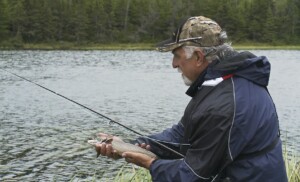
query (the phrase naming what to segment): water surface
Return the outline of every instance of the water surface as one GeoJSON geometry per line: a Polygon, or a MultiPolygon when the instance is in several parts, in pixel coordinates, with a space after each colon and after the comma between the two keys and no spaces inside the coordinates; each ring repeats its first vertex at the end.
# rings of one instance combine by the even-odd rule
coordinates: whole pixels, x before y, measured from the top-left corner
{"type": "MultiPolygon", "coordinates": [[[[0,51],[0,67],[25,77],[87,106],[144,134],[148,134],[159,131],[178,122],[190,98],[184,94],[187,88],[183,83],[178,72],[171,67],[172,54],[149,51],[0,51]]],[[[19,78],[0,70],[0,180],[7,180],[28,181],[32,180],[43,181],[67,181],[71,179],[88,180],[97,179],[108,180],[112,178],[124,161],[115,162],[105,158],[95,158],[96,153],[85,141],[94,136],[98,131],[107,132],[131,139],[137,136],[115,125],[111,125],[108,121],[93,114],[57,96],[19,78]]],[[[300,51],[252,51],[257,55],[265,55],[269,58],[272,65],[272,70],[269,89],[277,107],[283,138],[287,142],[288,148],[300,151],[299,139],[300,97],[299,91],[300,87],[299,78],[300,58],[300,51]]]]}

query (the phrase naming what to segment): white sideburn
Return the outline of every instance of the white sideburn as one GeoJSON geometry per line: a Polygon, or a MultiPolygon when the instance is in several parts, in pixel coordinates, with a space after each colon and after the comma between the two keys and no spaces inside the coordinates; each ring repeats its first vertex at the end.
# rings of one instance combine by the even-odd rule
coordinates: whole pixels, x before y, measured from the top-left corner
{"type": "Polygon", "coordinates": [[[189,79],[183,74],[181,69],[179,68],[177,68],[178,72],[181,73],[182,78],[186,86],[190,86],[192,83],[193,82],[189,79]]]}

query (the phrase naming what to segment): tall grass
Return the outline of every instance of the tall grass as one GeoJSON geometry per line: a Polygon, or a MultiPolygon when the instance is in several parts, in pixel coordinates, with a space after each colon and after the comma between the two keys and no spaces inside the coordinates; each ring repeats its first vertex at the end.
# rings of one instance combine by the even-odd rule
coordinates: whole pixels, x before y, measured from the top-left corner
{"type": "MultiPolygon", "coordinates": [[[[148,170],[145,169],[140,167],[137,167],[131,164],[124,164],[118,173],[118,174],[115,179],[114,182],[151,182],[151,176],[148,170]]],[[[298,155],[294,152],[288,152],[286,148],[284,150],[284,157],[286,169],[287,174],[289,182],[300,182],[300,156],[298,155]]]]}
{"type": "Polygon", "coordinates": [[[114,181],[115,182],[150,182],[152,181],[151,176],[148,170],[144,168],[135,166],[135,165],[126,163],[128,164],[124,164],[118,173],[114,181]]]}
{"type": "Polygon", "coordinates": [[[298,155],[294,152],[290,152],[285,149],[284,151],[284,155],[286,170],[289,182],[300,182],[300,156],[298,155]]]}

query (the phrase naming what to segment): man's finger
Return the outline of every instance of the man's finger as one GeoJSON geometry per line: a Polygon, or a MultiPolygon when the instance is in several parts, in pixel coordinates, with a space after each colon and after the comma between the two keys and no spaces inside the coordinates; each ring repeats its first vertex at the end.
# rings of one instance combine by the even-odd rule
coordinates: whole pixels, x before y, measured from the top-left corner
{"type": "Polygon", "coordinates": [[[107,144],[106,147],[106,154],[107,156],[112,158],[113,156],[113,150],[111,145],[109,144],[107,144]]]}
{"type": "Polygon", "coordinates": [[[130,152],[123,152],[122,155],[123,159],[124,158],[132,157],[132,153],[130,152]]]}
{"type": "Polygon", "coordinates": [[[106,154],[106,144],[103,143],[101,147],[101,151],[100,149],[101,155],[105,156],[106,154]]]}
{"type": "Polygon", "coordinates": [[[123,159],[124,157],[126,161],[130,163],[131,163],[135,162],[133,160],[135,157],[136,156],[135,153],[128,152],[124,152],[122,155],[123,159]]]}
{"type": "Polygon", "coordinates": [[[140,146],[140,147],[145,148],[146,148],[146,144],[144,143],[143,142],[140,146]]]}
{"type": "Polygon", "coordinates": [[[149,169],[149,168],[151,164],[154,160],[154,159],[144,154],[132,152],[124,152],[122,155],[123,159],[124,157],[127,162],[133,163],[139,166],[143,167],[147,169],[149,169]]]}
{"type": "Polygon", "coordinates": [[[148,150],[152,149],[151,148],[150,145],[147,145],[146,148],[148,150]]]}
{"type": "Polygon", "coordinates": [[[98,144],[98,142],[95,146],[95,149],[97,153],[97,159],[101,153],[101,150],[102,144],[98,144]]]}
{"type": "Polygon", "coordinates": [[[117,152],[116,150],[113,150],[113,157],[111,158],[116,159],[120,159],[121,157],[117,152]]]}
{"type": "Polygon", "coordinates": [[[129,158],[139,160],[146,158],[144,157],[148,158],[150,157],[144,154],[133,152],[124,152],[122,155],[123,158],[129,158]]]}

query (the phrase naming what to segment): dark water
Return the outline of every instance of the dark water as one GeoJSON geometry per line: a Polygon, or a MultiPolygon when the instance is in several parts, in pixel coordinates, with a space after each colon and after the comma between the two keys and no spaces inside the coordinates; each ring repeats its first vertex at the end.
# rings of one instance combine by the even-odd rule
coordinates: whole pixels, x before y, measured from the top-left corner
{"type": "MultiPolygon", "coordinates": [[[[140,132],[147,134],[160,131],[170,125],[179,121],[190,98],[183,93],[188,89],[184,85],[178,72],[171,68],[171,54],[148,51],[0,51],[0,67],[25,77],[96,110],[140,132]]],[[[68,181],[72,180],[87,181],[95,179],[110,181],[124,163],[123,159],[117,162],[104,158],[95,158],[96,153],[85,141],[101,131],[119,135],[126,139],[134,138],[135,135],[115,125],[110,125],[108,121],[93,114],[61,98],[19,78],[0,70],[0,181],[68,181]]],[[[300,96],[299,92],[300,86],[299,74],[300,64],[300,51],[252,51],[256,54],[269,56],[272,66],[272,71],[269,89],[276,104],[280,121],[283,138],[287,143],[289,150],[300,150],[299,140],[300,96]]]]}

